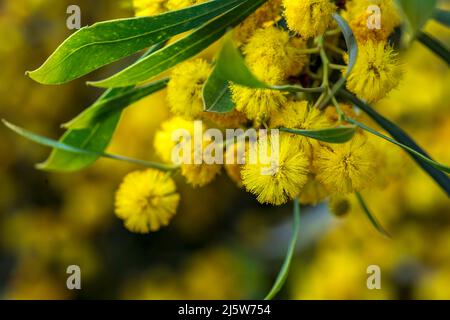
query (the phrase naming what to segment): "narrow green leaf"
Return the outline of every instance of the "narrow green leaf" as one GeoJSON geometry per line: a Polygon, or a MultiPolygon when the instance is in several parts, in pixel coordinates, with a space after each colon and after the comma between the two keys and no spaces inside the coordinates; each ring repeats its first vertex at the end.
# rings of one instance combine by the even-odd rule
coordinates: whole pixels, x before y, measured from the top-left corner
{"type": "Polygon", "coordinates": [[[187,36],[175,42],[161,50],[138,62],[111,77],[104,80],[90,83],[91,85],[104,88],[119,87],[134,85],[141,83],[156,76],[174,66],[194,56],[221,38],[225,33],[228,28],[238,24],[265,2],[267,0],[242,0],[239,5],[234,7],[226,13],[197,29],[187,36]]]}
{"type": "Polygon", "coordinates": [[[111,114],[119,111],[149,95],[154,93],[166,87],[169,78],[165,78],[151,83],[143,87],[127,89],[110,97],[99,100],[75,118],[63,126],[72,129],[82,129],[92,127],[97,123],[111,114]]]}
{"type": "Polygon", "coordinates": [[[415,36],[419,30],[421,30],[425,24],[433,15],[438,1],[436,0],[396,0],[405,17],[407,21],[407,26],[411,34],[411,35],[415,36]]]}
{"type": "Polygon", "coordinates": [[[327,106],[330,100],[344,85],[347,79],[351,73],[355,65],[358,55],[358,47],[357,42],[352,30],[346,21],[338,14],[334,12],[333,17],[341,31],[344,37],[347,47],[349,60],[345,75],[342,76],[333,86],[330,93],[328,94],[327,98],[323,100],[318,109],[322,109],[327,106]]]}
{"type": "MultiPolygon", "coordinates": [[[[107,114],[103,117],[98,118],[92,122],[92,126],[84,129],[68,129],[60,139],[60,142],[73,146],[93,150],[99,152],[104,152],[111,140],[119,122],[122,113],[121,109],[107,114]]],[[[39,169],[55,171],[67,171],[71,172],[83,169],[94,163],[100,157],[97,155],[88,155],[76,154],[57,149],[53,149],[47,160],[43,163],[39,165],[39,169]]],[[[96,104],[103,100],[108,100],[126,93],[134,89],[132,87],[118,88],[106,90],[91,107],[87,108],[85,112],[91,109],[96,109],[96,104]]],[[[164,46],[164,42],[161,42],[148,50],[141,58],[145,57],[164,46]]]]}
{"type": "Polygon", "coordinates": [[[133,54],[171,37],[199,26],[239,4],[242,0],[215,0],[176,11],[169,12],[156,16],[121,19],[97,23],[91,26],[80,29],[63,42],[40,68],[28,74],[35,81],[45,84],[61,84],[80,77],[108,64],[133,54]]]}
{"type": "Polygon", "coordinates": [[[420,157],[416,155],[416,152],[430,159],[428,154],[410,137],[400,128],[377,112],[369,105],[365,103],[349,92],[347,90],[341,89],[338,94],[348,101],[356,105],[369,116],[393,137],[398,142],[399,142],[415,151],[415,152],[408,152],[425,172],[436,181],[446,193],[450,196],[450,179],[447,174],[444,173],[420,157]]]}
{"type": "Polygon", "coordinates": [[[248,68],[243,57],[236,46],[232,42],[231,37],[227,37],[224,41],[224,43],[217,60],[215,69],[217,70],[217,74],[219,78],[247,87],[257,89],[268,89],[293,92],[321,92],[325,90],[322,88],[306,88],[296,85],[269,85],[258,79],[248,68]]]}
{"type": "Polygon", "coordinates": [[[450,27],[450,11],[439,9],[437,9],[434,14],[434,19],[438,22],[445,26],[450,27]]]}
{"type": "Polygon", "coordinates": [[[280,131],[299,135],[329,143],[337,144],[346,143],[352,139],[356,132],[356,126],[342,126],[340,127],[323,129],[321,130],[305,130],[284,128],[280,128],[280,131]]]}
{"type": "MultiPolygon", "coordinates": [[[[97,152],[94,150],[87,149],[74,146],[45,137],[31,132],[6,121],[7,120],[1,119],[4,125],[19,135],[29,140],[39,144],[66,152],[84,156],[90,156],[98,158],[101,157],[127,162],[144,166],[150,168],[152,168],[164,171],[168,171],[176,169],[176,166],[150,162],[142,160],[125,157],[123,156],[110,154],[101,152],[97,152]]],[[[38,165],[39,169],[49,170],[48,166],[38,165]]],[[[65,170],[61,166],[55,170],[58,171],[73,171],[71,170],[65,170]]]]}
{"type": "MultiPolygon", "coordinates": [[[[358,47],[357,42],[352,30],[346,21],[338,14],[334,12],[333,17],[341,31],[344,37],[347,47],[349,60],[346,72],[344,78],[347,78],[351,73],[353,69],[357,59],[358,53],[358,47]]],[[[338,90],[341,88],[337,88],[338,90]]]]}
{"type": "Polygon", "coordinates": [[[293,231],[291,239],[289,246],[284,262],[280,271],[272,288],[265,298],[265,300],[272,300],[279,292],[282,288],[288,276],[289,271],[292,259],[293,258],[298,237],[299,237],[300,221],[300,207],[299,200],[295,198],[294,203],[294,216],[293,231]]]}
{"type": "Polygon", "coordinates": [[[450,53],[449,49],[444,46],[441,42],[424,32],[419,31],[417,36],[417,40],[437,55],[444,61],[449,65],[450,65],[450,53]]]}
{"type": "Polygon", "coordinates": [[[424,161],[438,169],[448,174],[450,174],[450,167],[441,164],[434,161],[427,156],[424,156],[424,155],[409,147],[393,139],[380,133],[357,121],[349,118],[347,121],[358,126],[364,130],[373,134],[404,149],[409,152],[420,158],[424,161]]]}
{"type": "Polygon", "coordinates": [[[219,76],[216,67],[214,69],[204,85],[202,93],[204,106],[205,111],[212,112],[222,113],[226,113],[232,111],[235,106],[232,100],[228,81],[223,79],[219,76]]]}
{"type": "Polygon", "coordinates": [[[358,201],[358,202],[371,223],[379,233],[386,237],[391,238],[390,234],[387,232],[379,222],[377,218],[372,214],[363,198],[360,193],[356,192],[355,194],[358,201]]]}

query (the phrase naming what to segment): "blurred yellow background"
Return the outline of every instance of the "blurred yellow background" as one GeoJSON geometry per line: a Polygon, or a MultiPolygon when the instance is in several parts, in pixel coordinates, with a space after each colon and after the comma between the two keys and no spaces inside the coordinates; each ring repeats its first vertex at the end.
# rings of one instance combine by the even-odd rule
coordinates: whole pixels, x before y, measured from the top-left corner
{"type": "MultiPolygon", "coordinates": [[[[113,213],[114,193],[123,176],[138,167],[101,159],[91,168],[75,174],[60,174],[41,172],[34,169],[34,164],[44,160],[50,150],[24,140],[2,127],[0,136],[0,299],[235,299],[262,298],[268,292],[282,262],[290,236],[291,206],[276,208],[260,206],[252,197],[236,187],[224,174],[208,187],[194,190],[182,181],[176,181],[182,197],[181,207],[169,228],[147,235],[136,235],[127,231],[113,213]],[[82,291],[70,291],[66,287],[68,265],[80,265],[82,273],[82,291]]],[[[370,207],[394,238],[386,240],[376,232],[356,205],[347,217],[339,219],[329,214],[326,207],[304,208],[299,246],[287,285],[279,297],[292,299],[450,299],[450,200],[405,154],[388,144],[381,147],[392,149],[387,160],[399,163],[384,189],[364,194],[370,207]],[[379,265],[382,273],[382,290],[368,290],[366,268],[371,265],[379,265]]],[[[133,16],[128,1],[3,0],[0,5],[0,117],[33,131],[55,138],[61,135],[60,124],[69,120],[90,104],[102,92],[84,85],[87,77],[59,87],[41,86],[23,75],[25,71],[36,69],[72,31],[66,29],[67,7],[76,3],[82,8],[82,25],[109,19],[133,16]]],[[[401,86],[377,106],[379,111],[406,129],[430,154],[443,163],[450,163],[450,71],[448,66],[416,42],[402,57],[405,73],[401,86]]],[[[154,159],[152,145],[154,132],[168,115],[164,91],[128,107],[110,148],[111,152],[146,159],[154,159]]],[[[435,23],[429,23],[426,30],[450,46],[450,31],[435,23]]],[[[88,79],[99,79],[124,65],[127,60],[89,75],[88,79]]]]}

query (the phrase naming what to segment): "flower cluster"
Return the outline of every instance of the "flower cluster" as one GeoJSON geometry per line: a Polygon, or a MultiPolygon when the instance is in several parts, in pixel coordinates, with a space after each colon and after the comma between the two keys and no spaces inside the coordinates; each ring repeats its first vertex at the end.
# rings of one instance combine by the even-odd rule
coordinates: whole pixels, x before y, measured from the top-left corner
{"type": "MultiPolygon", "coordinates": [[[[339,76],[346,71],[349,57],[332,15],[338,11],[348,21],[359,43],[359,55],[347,82],[347,89],[368,102],[378,102],[399,84],[402,74],[396,52],[389,43],[389,37],[400,23],[399,15],[392,0],[362,1],[346,1],[343,9],[333,0],[269,0],[234,29],[233,40],[242,53],[249,70],[259,79],[270,85],[295,85],[328,88],[331,73],[339,76]],[[373,30],[367,27],[367,6],[378,5],[382,13],[381,28],[373,30]]],[[[332,144],[288,132],[280,132],[276,157],[265,156],[252,163],[223,165],[225,171],[236,184],[256,196],[258,202],[274,205],[281,205],[297,197],[302,204],[314,205],[328,199],[330,210],[340,216],[349,210],[348,195],[370,187],[380,187],[383,173],[380,166],[389,164],[377,160],[384,158],[385,148],[380,148],[374,139],[359,130],[351,141],[343,144],[332,144]]],[[[293,93],[272,89],[254,89],[231,83],[229,87],[235,110],[225,114],[205,112],[202,91],[215,62],[203,56],[186,61],[173,68],[167,90],[167,102],[173,117],[161,125],[154,141],[154,147],[159,158],[166,163],[171,163],[176,142],[171,139],[174,131],[181,129],[194,135],[194,120],[202,120],[209,128],[228,129],[249,128],[319,130],[344,125],[346,116],[365,120],[352,106],[337,102],[323,106],[324,93],[293,93]]],[[[175,185],[168,174],[147,171],[129,174],[117,193],[117,214],[131,231],[144,232],[156,230],[167,223],[174,213],[180,199],[175,192],[175,185]]],[[[222,165],[193,162],[189,164],[181,164],[179,172],[193,187],[202,187],[212,182],[222,169],[222,165]]],[[[193,0],[134,0],[137,15],[152,15],[202,2],[193,0]]],[[[260,147],[261,142],[259,137],[257,142],[244,145],[246,151],[260,147]]],[[[211,142],[204,138],[201,144],[204,148],[211,142]]],[[[184,144],[194,144],[193,140],[185,139],[184,144]]]]}

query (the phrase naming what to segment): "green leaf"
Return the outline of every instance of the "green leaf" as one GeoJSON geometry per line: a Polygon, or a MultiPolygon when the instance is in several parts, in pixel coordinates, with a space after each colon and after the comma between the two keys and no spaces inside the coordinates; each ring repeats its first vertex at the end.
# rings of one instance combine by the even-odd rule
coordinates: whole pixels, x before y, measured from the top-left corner
{"type": "Polygon", "coordinates": [[[99,23],[81,29],[64,41],[40,68],[28,74],[35,81],[45,84],[61,84],[80,77],[108,64],[133,54],[171,37],[199,26],[239,4],[242,0],[215,0],[176,11],[169,12],[156,16],[113,20],[99,23]]]}
{"type": "Polygon", "coordinates": [[[415,36],[419,30],[421,30],[425,24],[433,15],[438,1],[436,0],[396,0],[405,17],[407,21],[407,26],[411,34],[415,36]]]}
{"type": "MultiPolygon", "coordinates": [[[[142,160],[130,158],[122,156],[99,152],[90,149],[77,147],[66,143],[57,141],[31,132],[6,121],[7,120],[1,119],[4,125],[19,135],[33,142],[59,150],[76,155],[99,158],[102,157],[131,163],[141,165],[146,167],[166,171],[175,170],[178,167],[164,164],[150,162],[142,160]]],[[[37,168],[46,170],[67,171],[74,171],[67,168],[63,167],[63,162],[59,160],[59,167],[55,168],[49,168],[48,166],[39,164],[37,168]]],[[[81,159],[79,156],[75,159],[81,159]]]]}
{"type": "Polygon", "coordinates": [[[450,167],[443,165],[432,160],[427,156],[424,156],[424,155],[409,147],[393,139],[384,135],[353,119],[349,118],[348,117],[347,121],[357,126],[358,126],[364,130],[371,133],[392,143],[402,148],[420,158],[424,161],[438,169],[448,174],[450,174],[450,167]]]}
{"type": "Polygon", "coordinates": [[[217,60],[215,69],[218,77],[232,82],[239,85],[257,89],[269,89],[271,86],[261,81],[254,76],[247,66],[243,57],[236,46],[234,44],[229,34],[225,39],[217,60]]]}
{"type": "Polygon", "coordinates": [[[210,112],[225,113],[229,112],[233,110],[235,106],[232,100],[228,81],[220,77],[219,76],[216,68],[215,67],[211,74],[208,78],[203,88],[202,97],[203,95],[204,110],[210,112]]]}
{"type": "Polygon", "coordinates": [[[128,106],[151,94],[152,94],[166,87],[169,79],[165,78],[151,83],[143,87],[135,88],[131,88],[126,90],[122,90],[116,94],[110,95],[106,98],[100,99],[74,119],[63,126],[72,129],[82,129],[92,127],[94,126],[103,119],[107,118],[110,114],[116,114],[128,106]]]}
{"type": "Polygon", "coordinates": [[[417,36],[417,40],[419,41],[425,46],[437,55],[444,61],[449,65],[450,65],[450,53],[448,49],[441,42],[424,32],[420,31],[419,31],[417,36]]]}
{"type": "Polygon", "coordinates": [[[321,92],[325,90],[322,88],[306,88],[296,85],[269,85],[260,80],[251,72],[246,64],[244,59],[239,50],[233,43],[229,35],[224,41],[224,43],[217,60],[215,69],[219,78],[247,87],[255,89],[268,89],[293,92],[321,92]]]}
{"type": "Polygon", "coordinates": [[[360,193],[356,192],[355,194],[358,201],[358,202],[371,223],[379,233],[386,237],[391,238],[390,234],[387,232],[379,222],[377,218],[372,214],[364,200],[360,193]]]}
{"type": "Polygon", "coordinates": [[[337,144],[346,143],[352,139],[356,132],[356,126],[342,126],[340,127],[323,129],[321,130],[305,130],[284,128],[280,128],[280,131],[299,135],[329,143],[337,144]]]}
{"type": "Polygon", "coordinates": [[[436,9],[434,15],[434,19],[438,22],[445,26],[450,27],[450,11],[440,9],[436,9]]]}
{"type": "MultiPolygon", "coordinates": [[[[92,127],[79,130],[70,129],[61,137],[60,142],[66,144],[99,152],[103,152],[109,144],[117,127],[122,111],[118,110],[112,113],[107,113],[103,118],[96,118],[96,121],[91,123],[92,127]]],[[[40,169],[46,170],[71,172],[83,169],[94,163],[100,157],[95,154],[90,155],[70,153],[60,149],[53,149],[48,159],[43,163],[39,165],[40,169]]],[[[103,100],[108,100],[126,93],[134,89],[132,86],[125,88],[119,88],[107,90],[91,107],[87,108],[85,112],[88,113],[90,109],[101,110],[97,109],[96,105],[103,100]]],[[[150,48],[141,58],[143,58],[148,55],[164,46],[164,41],[150,48]]]]}
{"type": "Polygon", "coordinates": [[[90,83],[91,85],[104,88],[119,87],[134,85],[141,83],[156,76],[174,66],[194,56],[221,38],[225,33],[228,28],[238,24],[265,2],[267,0],[243,0],[240,4],[216,19],[209,22],[203,26],[197,29],[187,36],[169,45],[163,49],[136,63],[111,77],[104,80],[90,83]]]}
{"type": "Polygon", "coordinates": [[[349,60],[346,72],[334,85],[326,98],[322,102],[319,106],[319,109],[326,107],[332,97],[344,86],[347,79],[351,73],[355,65],[358,55],[358,47],[357,42],[352,30],[346,21],[338,14],[334,12],[333,17],[338,25],[344,37],[347,47],[349,60]]]}
{"type": "Polygon", "coordinates": [[[359,107],[363,111],[385,130],[398,142],[399,142],[415,151],[416,152],[408,152],[425,172],[426,171],[441,187],[450,197],[450,178],[444,173],[428,162],[424,160],[422,156],[429,157],[425,151],[410,137],[400,128],[396,125],[378,113],[369,105],[365,103],[346,90],[342,89],[338,92],[340,96],[359,107]],[[418,157],[417,153],[423,155],[418,157]]]}
{"type": "MultiPolygon", "coordinates": [[[[348,52],[349,60],[346,72],[344,78],[348,78],[352,71],[356,62],[358,54],[358,47],[357,42],[352,30],[346,21],[338,14],[334,12],[333,17],[338,25],[344,37],[346,44],[348,52]]],[[[336,89],[340,90],[340,87],[336,89]]]]}
{"type": "Polygon", "coordinates": [[[300,207],[299,200],[295,198],[294,203],[294,218],[293,231],[291,239],[287,253],[284,262],[280,271],[272,288],[265,298],[265,300],[270,300],[274,298],[282,288],[288,276],[289,271],[292,259],[294,255],[295,251],[296,243],[299,236],[300,220],[300,207]]]}

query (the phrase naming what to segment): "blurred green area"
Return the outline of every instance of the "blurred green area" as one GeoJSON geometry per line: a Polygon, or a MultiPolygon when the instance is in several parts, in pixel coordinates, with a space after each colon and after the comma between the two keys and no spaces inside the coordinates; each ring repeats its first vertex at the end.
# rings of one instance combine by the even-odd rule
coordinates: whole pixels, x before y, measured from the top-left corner
{"type": "MultiPolygon", "coordinates": [[[[135,235],[127,231],[113,213],[114,192],[124,175],[138,167],[103,159],[87,170],[72,175],[41,172],[34,169],[34,164],[45,159],[49,150],[26,141],[0,127],[0,299],[92,299],[96,298],[155,299],[219,299],[262,298],[268,291],[282,262],[290,234],[291,206],[276,208],[259,206],[252,197],[236,187],[224,174],[213,184],[204,189],[192,189],[179,178],[177,183],[182,199],[180,210],[169,227],[150,235],[135,235]],[[82,273],[82,291],[69,291],[66,287],[68,265],[80,265],[82,273]]],[[[324,207],[304,208],[298,252],[287,285],[279,297],[291,299],[345,299],[450,298],[450,202],[443,192],[401,152],[386,144],[383,148],[392,148],[392,155],[386,160],[398,163],[398,170],[392,173],[383,190],[364,193],[369,205],[393,236],[391,240],[380,237],[354,203],[352,212],[342,220],[332,217],[324,207]],[[382,273],[382,290],[369,290],[366,285],[368,265],[380,265],[382,273]]],[[[83,25],[103,20],[131,16],[132,12],[126,1],[4,0],[0,5],[0,116],[29,129],[56,138],[62,133],[58,125],[69,120],[92,102],[102,92],[86,86],[83,79],[59,87],[41,86],[24,76],[24,71],[36,68],[72,32],[66,28],[66,8],[73,3],[81,7],[83,25]]],[[[450,73],[448,67],[419,44],[414,44],[403,57],[405,76],[401,87],[377,107],[380,111],[400,124],[440,162],[450,163],[449,141],[450,137],[450,73]]],[[[139,158],[153,159],[152,140],[155,131],[168,114],[163,91],[127,109],[109,151],[139,158]]],[[[446,43],[450,44],[450,32],[433,22],[426,28],[446,43]]],[[[98,79],[120,67],[120,63],[90,75],[88,79],[98,79]]]]}

